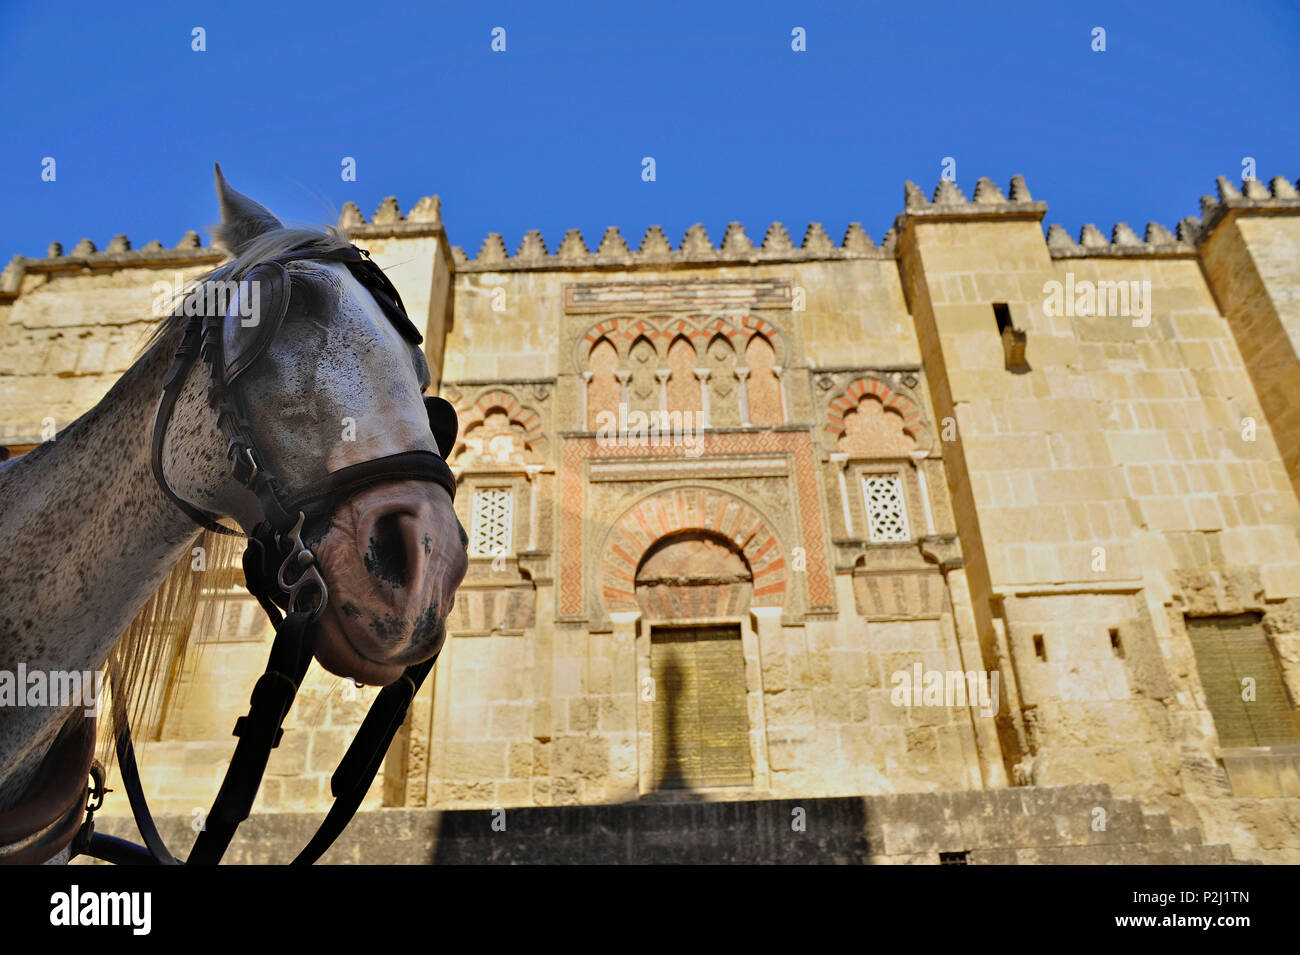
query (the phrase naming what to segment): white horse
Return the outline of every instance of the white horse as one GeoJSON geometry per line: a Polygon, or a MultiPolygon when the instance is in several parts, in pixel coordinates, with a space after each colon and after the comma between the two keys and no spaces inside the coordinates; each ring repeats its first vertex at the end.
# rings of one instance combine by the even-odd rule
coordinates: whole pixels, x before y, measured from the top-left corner
{"type": "MultiPolygon", "coordinates": [[[[163,380],[185,329],[185,317],[176,316],[162,323],[141,356],[97,406],[28,454],[0,466],[0,674],[109,670],[116,718],[137,713],[161,683],[174,679],[184,654],[188,618],[203,575],[190,572],[191,550],[202,543],[215,558],[219,541],[166,496],[151,472],[151,436],[163,380]]],[[[265,466],[291,492],[351,465],[409,451],[439,452],[422,397],[431,377],[423,352],[395,327],[384,307],[347,266],[325,257],[289,262],[292,290],[289,310],[265,353],[240,378],[252,433],[265,466]]],[[[355,490],[303,534],[329,590],[316,633],[315,658],[327,670],[360,683],[383,686],[397,680],[407,666],[432,659],[444,640],[443,624],[467,567],[466,539],[445,486],[421,479],[390,479],[355,490]]],[[[82,756],[95,735],[77,706],[0,706],[0,837],[0,861],[23,819],[46,819],[50,792],[86,781],[82,756]]],[[[208,399],[208,370],[201,360],[191,368],[166,427],[162,458],[165,482],[180,499],[249,535],[265,515],[257,497],[231,475],[225,437],[208,399]]],[[[305,246],[326,253],[349,246],[342,234],[286,228],[264,207],[230,188],[217,168],[217,189],[222,217],[214,237],[232,258],[215,273],[237,278],[259,263],[305,246]]]]}

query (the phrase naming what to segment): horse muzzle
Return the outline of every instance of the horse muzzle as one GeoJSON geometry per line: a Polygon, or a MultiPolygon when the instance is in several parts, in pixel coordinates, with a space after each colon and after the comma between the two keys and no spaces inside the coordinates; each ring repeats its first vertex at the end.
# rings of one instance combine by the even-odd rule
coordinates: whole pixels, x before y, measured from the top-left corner
{"type": "Polygon", "coordinates": [[[423,480],[396,480],[364,488],[339,503],[321,540],[313,547],[317,564],[329,590],[328,602],[319,619],[315,655],[328,671],[364,684],[385,685],[397,679],[406,667],[434,657],[445,639],[444,624],[468,565],[459,523],[445,488],[423,480]]]}

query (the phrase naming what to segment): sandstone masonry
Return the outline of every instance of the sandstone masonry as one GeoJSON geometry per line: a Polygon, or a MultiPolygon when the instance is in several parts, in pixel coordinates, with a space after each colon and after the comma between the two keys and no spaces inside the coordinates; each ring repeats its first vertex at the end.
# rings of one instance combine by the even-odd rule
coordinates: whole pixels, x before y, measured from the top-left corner
{"type": "MultiPolygon", "coordinates": [[[[755,243],[733,222],[717,245],[698,224],[675,246],[654,226],[635,248],[613,227],[593,247],[573,229],[553,249],[534,231],[510,254],[501,235],[489,235],[474,258],[447,242],[436,196],[403,215],[392,198],[368,221],[349,203],[339,224],[386,269],[424,333],[436,389],[458,407],[462,431],[451,461],[461,485],[456,504],[474,547],[444,653],[392,749],[365,809],[405,809],[375,831],[422,832],[419,812],[529,809],[544,834],[561,806],[760,803],[865,797],[862,843],[826,852],[864,861],[938,861],[938,853],[972,852],[971,861],[1228,860],[1300,861],[1300,329],[1300,195],[1289,180],[1226,182],[1176,229],[1042,230],[1047,207],[1015,176],[1006,193],[982,178],[970,198],[946,180],[929,197],[908,182],[902,211],[878,246],[856,222],[837,245],[814,223],[798,242],[777,222],[755,243]],[[956,673],[998,688],[996,705],[954,695],[956,673]],[[939,675],[939,696],[900,696],[900,674],[939,675]]],[[[221,260],[191,232],[175,250],[126,240],[12,260],[0,279],[0,446],[22,454],[95,404],[128,366],[151,327],[155,283],[192,279],[221,260]]],[[[209,803],[234,745],[229,731],[264,660],[270,634],[254,603],[231,581],[227,625],[204,644],[142,758],[156,812],[183,820],[209,803]]],[[[328,804],[328,776],[373,696],[315,669],[300,696],[258,802],[290,824],[328,804]]],[[[453,826],[440,853],[468,852],[453,826]]],[[[618,814],[667,826],[655,809],[618,814]]],[[[818,802],[843,825],[856,812],[818,802]]]]}

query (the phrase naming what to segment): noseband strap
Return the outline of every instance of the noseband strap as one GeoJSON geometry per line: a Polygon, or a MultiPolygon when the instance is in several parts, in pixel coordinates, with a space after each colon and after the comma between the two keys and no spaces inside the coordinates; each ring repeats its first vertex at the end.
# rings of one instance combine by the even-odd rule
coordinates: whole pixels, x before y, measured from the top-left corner
{"type": "MultiPolygon", "coordinates": [[[[162,491],[197,524],[221,534],[237,534],[172,491],[162,471],[167,426],[190,370],[201,357],[210,371],[208,398],[228,443],[227,456],[232,476],[257,496],[264,518],[251,532],[243,560],[246,584],[277,629],[267,668],[254,687],[248,713],[236,722],[234,733],[239,740],[220,790],[186,864],[217,864],[226,850],[239,824],[249,816],[272,750],[281,742],[282,726],[313,657],[316,623],[328,601],[328,589],[302,536],[306,521],[326,517],[344,498],[365,487],[390,480],[425,480],[440,485],[454,500],[457,483],[444,459],[456,442],[455,410],[443,399],[425,398],[426,410],[440,455],[426,450],[405,451],[341,468],[289,494],[258,449],[239,378],[266,353],[287,311],[291,281],[286,264],[306,259],[341,262],[373,297],[403,337],[417,346],[422,340],[390,281],[365,253],[351,246],[335,250],[299,249],[254,266],[243,280],[264,283],[269,293],[261,303],[258,328],[249,346],[226,356],[227,332],[234,314],[195,309],[163,382],[151,443],[152,471],[162,491]]],[[[415,694],[434,664],[433,659],[406,668],[400,680],[383,688],[331,780],[335,800],[318,832],[293,862],[310,864],[328,849],[358,809],[415,694]]],[[[94,833],[88,821],[76,843],[78,851],[117,863],[179,864],[163,842],[147,806],[128,728],[124,723],[116,742],[121,774],[145,847],[94,833]]]]}
{"type": "Polygon", "coordinates": [[[333,472],[294,494],[287,502],[286,509],[291,513],[303,512],[310,516],[328,513],[343,499],[363,488],[385,481],[401,479],[424,480],[433,482],[444,488],[454,500],[456,489],[455,480],[445,462],[433,452],[419,450],[399,453],[358,463],[333,472]]]}

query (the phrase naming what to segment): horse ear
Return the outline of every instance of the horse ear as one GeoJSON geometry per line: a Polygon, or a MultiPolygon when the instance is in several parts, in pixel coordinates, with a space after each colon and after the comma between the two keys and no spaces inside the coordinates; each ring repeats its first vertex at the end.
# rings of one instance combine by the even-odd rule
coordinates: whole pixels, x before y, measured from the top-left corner
{"type": "Polygon", "coordinates": [[[220,166],[215,164],[215,180],[222,222],[212,229],[214,240],[232,255],[237,255],[251,240],[268,231],[283,228],[282,223],[265,207],[230,187],[222,173],[220,166]]]}
{"type": "Polygon", "coordinates": [[[449,456],[455,445],[459,427],[458,420],[454,407],[446,400],[437,396],[426,396],[424,400],[431,430],[434,436],[441,456],[445,459],[449,456]]]}

